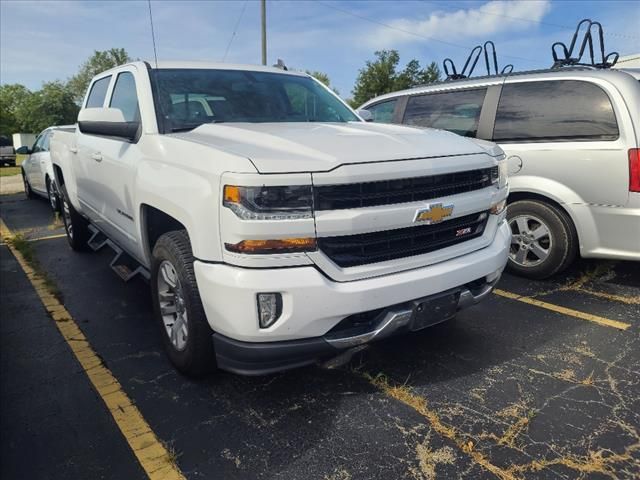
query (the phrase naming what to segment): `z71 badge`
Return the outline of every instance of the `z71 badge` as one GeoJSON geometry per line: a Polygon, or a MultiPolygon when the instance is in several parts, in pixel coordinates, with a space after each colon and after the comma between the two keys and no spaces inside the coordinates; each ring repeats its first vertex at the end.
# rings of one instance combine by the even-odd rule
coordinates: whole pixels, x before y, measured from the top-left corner
{"type": "Polygon", "coordinates": [[[443,206],[441,202],[440,203],[432,204],[425,208],[417,210],[414,220],[414,222],[423,222],[430,225],[440,223],[446,218],[451,216],[454,208],[454,205],[449,205],[443,206]]]}

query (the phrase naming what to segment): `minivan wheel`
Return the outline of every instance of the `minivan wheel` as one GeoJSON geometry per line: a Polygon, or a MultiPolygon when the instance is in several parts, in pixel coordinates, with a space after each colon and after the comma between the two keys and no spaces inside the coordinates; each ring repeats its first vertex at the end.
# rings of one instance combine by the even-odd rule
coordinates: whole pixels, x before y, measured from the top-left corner
{"type": "Polygon", "coordinates": [[[65,186],[63,184],[60,189],[61,197],[61,210],[63,222],[67,239],[69,244],[74,251],[84,251],[88,249],[88,243],[91,233],[88,227],[88,223],[75,209],[69,200],[68,193],[65,186]]]}
{"type": "Polygon", "coordinates": [[[567,267],[575,257],[577,240],[571,220],[562,212],[550,204],[537,200],[519,200],[508,205],[507,218],[512,234],[508,265],[508,269],[512,272],[522,276],[534,279],[543,279],[558,273],[567,267]]]}
{"type": "Polygon", "coordinates": [[[153,248],[150,283],[155,317],[161,332],[165,349],[171,361],[178,370],[187,375],[196,377],[207,373],[215,368],[215,361],[211,328],[208,324],[196,282],[193,264],[194,260],[188,235],[184,230],[167,232],[160,237],[153,248]]]}

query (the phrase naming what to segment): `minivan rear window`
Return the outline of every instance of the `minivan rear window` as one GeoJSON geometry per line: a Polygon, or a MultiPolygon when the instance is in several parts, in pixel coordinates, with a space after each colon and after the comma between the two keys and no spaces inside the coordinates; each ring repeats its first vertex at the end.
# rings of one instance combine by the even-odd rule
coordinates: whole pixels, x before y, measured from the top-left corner
{"type": "Polygon", "coordinates": [[[499,142],[592,141],[613,140],[618,138],[618,126],[610,99],[600,87],[592,83],[575,80],[556,80],[550,81],[527,82],[504,84],[497,110],[493,140],[499,142]]]}
{"type": "Polygon", "coordinates": [[[479,119],[486,92],[486,88],[479,89],[462,90],[411,96],[408,101],[403,123],[410,125],[435,128],[447,130],[457,134],[474,138],[477,134],[479,119]]]}

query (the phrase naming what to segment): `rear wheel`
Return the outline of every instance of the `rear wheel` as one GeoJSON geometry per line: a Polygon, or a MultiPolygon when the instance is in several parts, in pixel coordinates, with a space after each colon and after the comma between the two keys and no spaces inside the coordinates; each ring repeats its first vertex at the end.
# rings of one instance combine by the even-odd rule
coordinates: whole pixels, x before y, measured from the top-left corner
{"type": "Polygon", "coordinates": [[[64,184],[60,189],[61,196],[60,200],[62,217],[68,242],[72,249],[76,251],[84,251],[88,249],[88,241],[91,235],[88,226],[88,222],[75,209],[69,200],[68,193],[64,184]]]}
{"type": "Polygon", "coordinates": [[[178,370],[190,376],[200,376],[214,369],[215,363],[212,336],[212,332],[207,321],[196,282],[193,266],[194,260],[188,236],[185,230],[167,232],[160,237],[154,247],[151,269],[151,278],[150,282],[155,316],[163,338],[165,349],[171,361],[178,370]]]}
{"type": "Polygon", "coordinates": [[[27,198],[31,199],[35,198],[35,194],[31,188],[25,173],[23,169],[21,172],[24,186],[24,190],[27,198]]]}
{"type": "Polygon", "coordinates": [[[544,279],[562,271],[571,263],[575,256],[577,248],[577,236],[571,220],[562,212],[553,206],[545,202],[537,200],[521,200],[508,205],[507,217],[512,233],[512,237],[508,265],[509,270],[519,275],[534,279],[544,279]]]}
{"type": "Polygon", "coordinates": [[[47,190],[47,194],[50,205],[54,213],[59,211],[59,205],[58,194],[57,189],[54,182],[52,182],[47,176],[46,184],[47,190]]]}

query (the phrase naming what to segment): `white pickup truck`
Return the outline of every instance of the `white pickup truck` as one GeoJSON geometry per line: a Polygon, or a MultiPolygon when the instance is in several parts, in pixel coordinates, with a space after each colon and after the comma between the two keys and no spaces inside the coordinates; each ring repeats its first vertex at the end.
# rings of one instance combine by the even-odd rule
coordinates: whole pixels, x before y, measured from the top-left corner
{"type": "Polygon", "coordinates": [[[126,279],[138,271],[149,277],[155,314],[170,359],[180,371],[197,376],[215,367],[242,374],[263,374],[312,363],[358,345],[398,333],[412,332],[453,317],[457,311],[489,295],[507,261],[511,234],[504,215],[508,190],[504,154],[497,145],[436,130],[366,123],[331,91],[306,74],[265,67],[211,64],[134,62],[100,74],[92,80],[74,131],[56,131],[50,146],[68,240],[74,250],[110,244],[120,253],[111,266],[126,279]]]}

